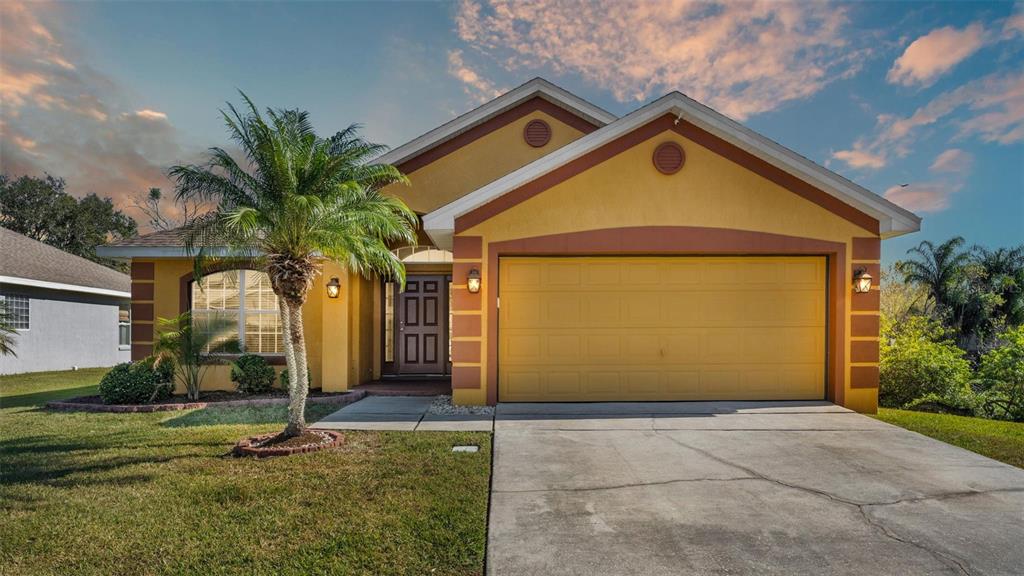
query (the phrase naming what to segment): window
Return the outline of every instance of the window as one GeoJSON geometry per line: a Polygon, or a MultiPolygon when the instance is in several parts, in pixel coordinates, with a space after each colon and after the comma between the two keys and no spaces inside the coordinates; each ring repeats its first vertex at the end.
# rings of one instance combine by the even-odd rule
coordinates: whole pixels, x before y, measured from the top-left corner
{"type": "Polygon", "coordinates": [[[280,321],[277,297],[273,292],[267,274],[252,270],[232,270],[208,275],[192,285],[192,307],[193,321],[208,321],[215,317],[225,318],[237,323],[237,331],[230,335],[238,338],[238,344],[242,351],[250,353],[272,355],[283,353],[282,327],[280,321]]]}
{"type": "Polygon", "coordinates": [[[395,283],[391,282],[385,282],[384,329],[384,362],[394,362],[394,327],[395,283]]]}
{"type": "Polygon", "coordinates": [[[131,332],[130,309],[126,304],[119,309],[119,318],[118,322],[119,336],[119,348],[126,348],[130,347],[131,341],[131,332]]]}
{"type": "Polygon", "coordinates": [[[25,296],[7,295],[0,295],[0,303],[3,307],[8,318],[10,327],[19,330],[28,330],[30,327],[30,309],[29,298],[25,296]]]}

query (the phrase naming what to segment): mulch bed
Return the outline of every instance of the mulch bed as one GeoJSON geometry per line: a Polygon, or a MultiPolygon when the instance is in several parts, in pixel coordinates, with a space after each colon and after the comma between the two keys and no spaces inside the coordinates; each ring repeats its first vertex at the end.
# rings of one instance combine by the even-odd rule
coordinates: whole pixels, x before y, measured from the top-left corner
{"type": "MultiPolygon", "coordinates": [[[[99,396],[93,395],[48,402],[45,406],[49,409],[71,411],[128,413],[144,413],[206,408],[215,406],[222,407],[270,406],[287,404],[289,399],[286,393],[277,393],[248,396],[227,392],[209,392],[202,394],[199,401],[189,401],[183,396],[177,396],[150,404],[126,405],[112,405],[104,404],[99,396]]],[[[365,391],[352,391],[336,393],[325,393],[311,390],[307,400],[308,404],[329,404],[344,405],[360,400],[367,395],[365,391]]]]}
{"type": "Polygon", "coordinates": [[[233,452],[236,456],[249,456],[258,458],[276,456],[283,456],[316,451],[339,445],[343,439],[342,433],[334,431],[307,429],[303,434],[282,440],[278,440],[280,433],[276,432],[245,438],[236,445],[233,452]]]}

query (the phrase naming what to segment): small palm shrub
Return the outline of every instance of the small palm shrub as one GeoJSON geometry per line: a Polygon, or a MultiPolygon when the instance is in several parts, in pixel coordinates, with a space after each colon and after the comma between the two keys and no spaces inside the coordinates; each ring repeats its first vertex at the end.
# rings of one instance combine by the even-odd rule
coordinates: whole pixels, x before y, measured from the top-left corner
{"type": "Polygon", "coordinates": [[[152,358],[133,363],[123,363],[116,366],[104,376],[99,385],[99,393],[102,400],[105,404],[145,404],[165,399],[170,396],[173,388],[173,373],[165,367],[155,366],[152,358]]]}
{"type": "Polygon", "coordinates": [[[272,389],[275,379],[275,374],[274,370],[263,357],[255,354],[242,354],[231,366],[231,379],[236,385],[239,392],[247,394],[263,394],[268,392],[272,389]]]}
{"type": "Polygon", "coordinates": [[[969,393],[968,384],[971,374],[971,367],[963,352],[947,336],[943,328],[935,321],[922,317],[912,317],[898,324],[883,320],[881,347],[879,404],[889,407],[902,407],[915,400],[932,394],[942,398],[956,398],[963,394],[969,393]]]}

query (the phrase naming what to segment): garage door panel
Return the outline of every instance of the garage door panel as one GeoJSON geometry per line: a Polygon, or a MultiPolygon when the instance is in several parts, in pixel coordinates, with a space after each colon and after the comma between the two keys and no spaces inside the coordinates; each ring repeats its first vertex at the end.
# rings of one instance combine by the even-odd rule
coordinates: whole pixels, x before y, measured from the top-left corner
{"type": "Polygon", "coordinates": [[[500,262],[499,396],[502,401],[564,401],[751,399],[816,399],[824,397],[825,329],[825,259],[821,257],[672,257],[610,258],[502,258],[500,262]]]}

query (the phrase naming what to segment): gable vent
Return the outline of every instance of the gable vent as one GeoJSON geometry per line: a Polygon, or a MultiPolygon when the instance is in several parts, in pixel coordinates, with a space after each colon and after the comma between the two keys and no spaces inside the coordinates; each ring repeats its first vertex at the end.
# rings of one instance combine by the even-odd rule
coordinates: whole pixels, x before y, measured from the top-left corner
{"type": "Polygon", "coordinates": [[[536,119],[527,123],[524,129],[524,139],[531,147],[541,147],[545,145],[550,141],[551,135],[551,127],[543,120],[536,119]]]}
{"type": "Polygon", "coordinates": [[[666,142],[659,145],[655,150],[652,157],[653,163],[657,170],[663,174],[669,175],[678,172],[682,167],[685,161],[685,154],[681,146],[674,142],[666,142]]]}

